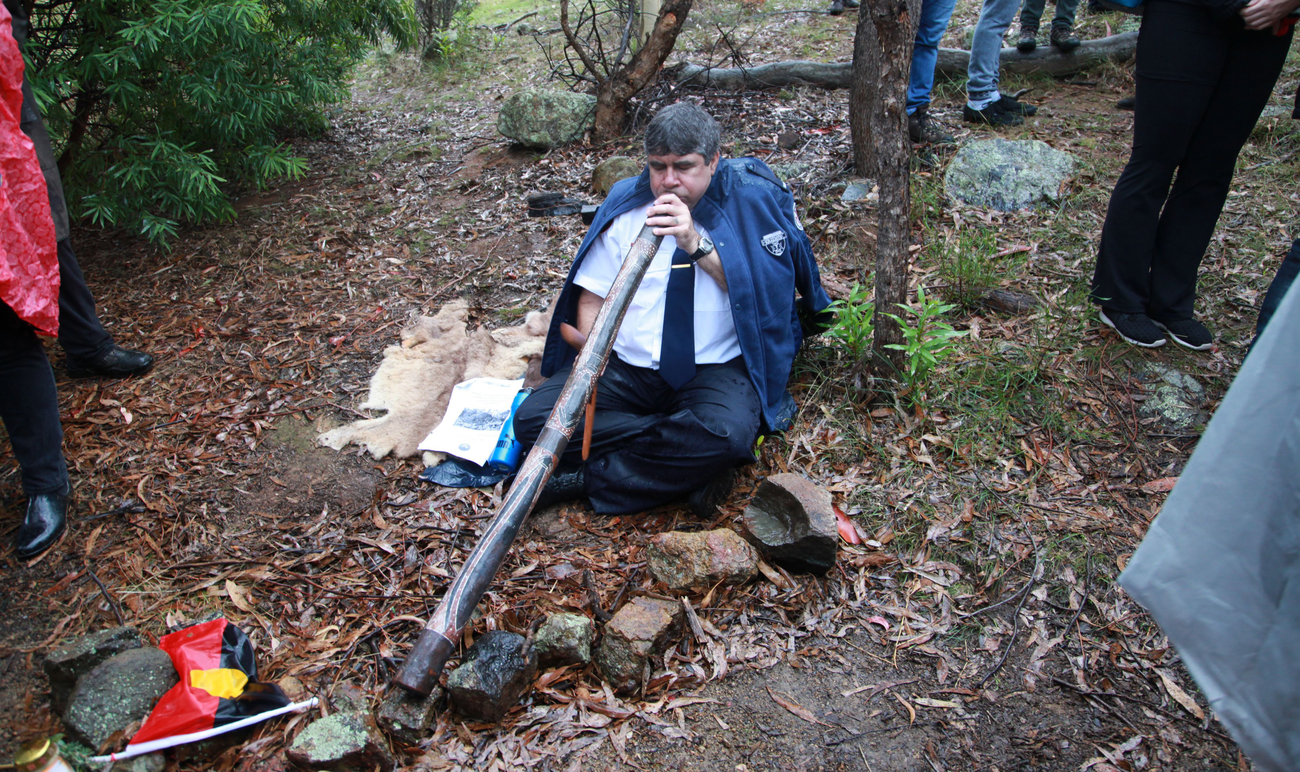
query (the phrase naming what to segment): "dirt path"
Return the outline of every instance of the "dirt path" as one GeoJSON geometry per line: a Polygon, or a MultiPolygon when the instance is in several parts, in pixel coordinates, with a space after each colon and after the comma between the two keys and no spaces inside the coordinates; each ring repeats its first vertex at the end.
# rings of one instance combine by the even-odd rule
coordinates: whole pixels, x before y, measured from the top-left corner
{"type": "MultiPolygon", "coordinates": [[[[968,307],[952,316],[969,337],[935,376],[926,411],[854,389],[839,351],[816,342],[801,356],[793,386],[802,411],[792,432],[771,440],[714,525],[725,525],[741,511],[756,478],[797,470],[826,485],[874,542],[844,549],[831,576],[722,589],[691,601],[726,638],[728,675],[716,681],[691,636],[667,654],[645,694],[605,696],[595,673],[573,674],[519,708],[501,727],[465,726],[444,710],[427,749],[405,749],[408,768],[797,770],[1238,769],[1238,753],[1216,721],[1201,722],[1170,696],[1171,681],[1202,700],[1158,629],[1113,584],[1196,440],[1136,418],[1142,395],[1127,373],[1137,362],[1169,363],[1205,382],[1212,407],[1243,355],[1258,298],[1293,230],[1292,151],[1300,142],[1287,122],[1268,118],[1254,137],[1206,264],[1201,290],[1222,342],[1211,355],[1127,352],[1097,326],[1083,299],[1103,208],[1124,156],[1132,117],[1111,107],[1132,85],[1121,67],[1062,82],[1023,80],[1041,115],[1008,137],[1040,139],[1079,156],[1082,165],[1060,210],[1000,215],[945,204],[939,184],[948,155],[918,154],[916,283],[941,290],[950,279],[942,245],[983,229],[1003,256],[988,259],[997,285],[1038,295],[1044,309],[1021,318],[968,307]],[[638,716],[621,721],[565,704],[579,694],[638,716]]],[[[267,678],[326,697],[350,680],[377,694],[493,508],[492,493],[436,490],[416,481],[419,463],[317,448],[315,434],[358,417],[370,374],[409,317],[465,296],[475,323],[508,325],[555,293],[583,230],[577,219],[526,219],[522,199],[533,189],[585,194],[590,168],[608,155],[635,154],[635,141],[539,154],[510,149],[493,131],[498,102],[518,85],[543,79],[539,53],[528,38],[495,34],[466,63],[433,71],[402,57],[376,57],[325,137],[296,145],[312,164],[307,178],[241,201],[237,223],[185,232],[168,254],[108,233],[77,233],[83,268],[120,343],[154,351],[160,363],[147,377],[124,381],[73,381],[56,365],[76,497],[70,534],[39,562],[21,565],[8,546],[21,515],[16,468],[0,469],[0,559],[8,586],[0,595],[0,759],[28,737],[59,730],[47,707],[41,657],[58,639],[125,621],[152,635],[221,610],[251,634],[267,678]]],[[[729,155],[760,155],[792,179],[825,276],[848,286],[871,255],[871,210],[839,201],[850,176],[845,93],[696,94],[723,123],[729,155]],[[783,130],[806,140],[788,152],[774,142],[783,130]]],[[[634,518],[603,519],[574,506],[542,514],[524,534],[474,628],[525,629],[541,609],[587,609],[577,575],[590,571],[602,602],[651,588],[641,569],[646,540],[663,529],[708,527],[671,506],[634,518]]],[[[717,56],[721,28],[732,30],[754,63],[793,56],[846,59],[854,19],[801,14],[773,0],[760,17],[724,1],[698,6],[678,53],[696,62],[717,56]]],[[[267,726],[244,752],[184,763],[182,769],[277,769],[303,718],[267,726]]],[[[959,124],[960,88],[940,86],[935,111],[964,141],[984,135],[959,124]]],[[[975,12],[963,1],[949,36],[958,43],[975,12]]],[[[1295,91],[1294,62],[1279,86],[1278,105],[1295,91]]],[[[1084,17],[1093,34],[1118,19],[1084,17]]]]}

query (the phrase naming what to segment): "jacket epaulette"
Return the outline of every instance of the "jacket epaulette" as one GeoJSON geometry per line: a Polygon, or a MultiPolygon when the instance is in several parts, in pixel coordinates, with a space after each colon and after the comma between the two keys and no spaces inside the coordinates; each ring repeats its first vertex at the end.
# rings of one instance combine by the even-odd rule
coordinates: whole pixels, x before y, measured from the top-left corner
{"type": "Polygon", "coordinates": [[[780,190],[788,190],[786,184],[776,175],[774,171],[761,160],[754,158],[748,157],[741,159],[749,172],[776,185],[780,190]]]}

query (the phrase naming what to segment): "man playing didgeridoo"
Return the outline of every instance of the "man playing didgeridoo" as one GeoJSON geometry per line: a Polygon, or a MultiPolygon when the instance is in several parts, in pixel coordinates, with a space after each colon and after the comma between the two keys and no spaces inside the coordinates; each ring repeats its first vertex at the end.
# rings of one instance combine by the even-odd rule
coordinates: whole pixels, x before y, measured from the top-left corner
{"type": "Polygon", "coordinates": [[[813,319],[829,305],[810,246],[797,217],[791,193],[764,163],[754,158],[720,159],[720,129],[711,116],[696,104],[678,103],[660,110],[646,130],[647,167],[639,177],[615,184],[579,249],[555,309],[542,360],[542,375],[549,377],[517,410],[514,429],[525,449],[535,442],[563,387],[582,339],[586,336],[632,242],[645,224],[664,237],[619,329],[608,364],[598,381],[589,460],[582,463],[581,423],[538,503],[585,497],[599,514],[631,513],[683,498],[703,517],[729,494],[736,466],[754,460],[753,447],[759,432],[785,429],[793,415],[793,402],[785,387],[803,334],[800,319],[813,319]]]}

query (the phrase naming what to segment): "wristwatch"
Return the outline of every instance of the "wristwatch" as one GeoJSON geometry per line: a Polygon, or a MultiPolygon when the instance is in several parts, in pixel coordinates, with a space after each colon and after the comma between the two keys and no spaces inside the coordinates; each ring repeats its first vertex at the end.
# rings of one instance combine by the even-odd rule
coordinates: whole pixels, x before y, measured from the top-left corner
{"type": "Polygon", "coordinates": [[[704,236],[699,239],[697,249],[689,255],[691,262],[696,262],[714,252],[714,244],[708,236],[704,236]]]}

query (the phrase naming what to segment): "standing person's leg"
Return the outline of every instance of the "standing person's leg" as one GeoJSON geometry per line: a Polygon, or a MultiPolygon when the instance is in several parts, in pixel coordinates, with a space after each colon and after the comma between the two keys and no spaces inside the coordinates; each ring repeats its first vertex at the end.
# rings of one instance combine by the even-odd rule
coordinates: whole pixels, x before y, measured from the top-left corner
{"type": "MultiPolygon", "coordinates": [[[[1226,56],[1227,44],[1208,13],[1198,6],[1165,0],[1153,0],[1146,5],[1138,46],[1136,72],[1136,106],[1132,153],[1112,193],[1102,230],[1092,285],[1092,299],[1112,318],[1116,315],[1145,317],[1148,307],[1157,228],[1176,168],[1185,158],[1195,128],[1205,114],[1226,56]]],[[[1137,340],[1120,329],[1121,334],[1142,346],[1156,343],[1137,340]]],[[[1142,325],[1155,327],[1148,318],[1142,325]]]]}
{"type": "Polygon", "coordinates": [[[955,7],[956,0],[922,0],[921,8],[910,66],[909,83],[906,110],[909,116],[928,107],[934,83],[938,49],[955,7]]]}
{"type": "Polygon", "coordinates": [[[57,250],[60,270],[59,327],[58,340],[70,363],[75,366],[96,361],[110,352],[114,346],[113,338],[103,326],[96,312],[94,299],[85,281],[69,239],[58,241],[57,250]]]}
{"type": "Polygon", "coordinates": [[[1046,0],[1024,0],[1020,15],[1020,32],[1016,48],[1022,53],[1029,53],[1035,50],[1037,46],[1037,35],[1045,9],[1046,0]]]}
{"type": "Polygon", "coordinates": [[[1031,115],[1037,110],[1000,94],[998,87],[1000,76],[1000,58],[1003,36],[1012,21],[1019,6],[1019,0],[985,0],[975,29],[968,67],[967,103],[962,112],[965,120],[996,125],[1017,125],[1023,122],[1023,115],[1031,115]]]}
{"type": "MultiPolygon", "coordinates": [[[[1146,313],[1160,324],[1193,319],[1197,271],[1227,197],[1238,156],[1268,100],[1285,61],[1291,42],[1291,34],[1279,38],[1270,32],[1235,29],[1227,34],[1227,54],[1216,86],[1191,139],[1159,221],[1151,266],[1151,291],[1146,313]]],[[[1175,339],[1187,346],[1187,340],[1175,333],[1175,339]]],[[[1202,340],[1198,346],[1208,347],[1212,340],[1202,340]]]]}
{"type": "Polygon", "coordinates": [[[1052,23],[1050,38],[1050,43],[1064,53],[1068,53],[1076,49],[1081,43],[1080,39],[1073,31],[1079,0],[1055,0],[1055,13],[1052,23]]]}
{"type": "Polygon", "coordinates": [[[672,404],[651,429],[621,449],[609,453],[588,464],[586,492],[596,513],[608,514],[637,512],[682,498],[708,485],[720,473],[752,459],[752,448],[760,426],[761,405],[740,357],[725,364],[697,365],[697,375],[676,394],[672,404]]]}
{"type": "Polygon", "coordinates": [[[28,497],[27,513],[17,535],[17,551],[20,557],[29,557],[46,549],[62,534],[66,523],[66,505],[68,489],[68,471],[61,447],[62,434],[56,389],[52,371],[42,345],[32,327],[17,316],[8,305],[0,301],[0,414],[21,469],[23,490],[28,497]]]}

